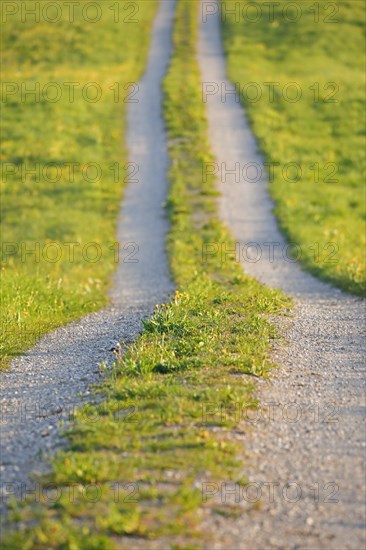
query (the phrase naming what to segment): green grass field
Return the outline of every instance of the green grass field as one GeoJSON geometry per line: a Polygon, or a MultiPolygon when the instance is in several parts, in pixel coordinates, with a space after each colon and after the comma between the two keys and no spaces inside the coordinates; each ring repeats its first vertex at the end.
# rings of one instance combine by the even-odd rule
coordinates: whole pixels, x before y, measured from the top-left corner
{"type": "Polygon", "coordinates": [[[276,163],[270,189],[276,204],[276,212],[281,226],[289,240],[301,246],[303,264],[317,275],[352,293],[361,294],[365,288],[365,221],[364,182],[365,176],[364,139],[365,41],[364,37],[365,3],[355,0],[316,3],[309,1],[290,3],[282,1],[275,3],[272,18],[264,0],[259,0],[256,11],[247,1],[237,2],[231,0],[222,4],[223,37],[227,58],[229,79],[240,85],[241,99],[245,105],[253,130],[267,162],[276,163]],[[240,16],[236,17],[223,15],[236,5],[240,6],[240,16]]]}
{"type": "MultiPolygon", "coordinates": [[[[124,186],[129,170],[125,169],[127,160],[123,137],[126,101],[134,99],[133,89],[126,84],[138,81],[143,69],[149,43],[149,31],[157,3],[140,1],[138,14],[132,18],[127,0],[118,2],[119,13],[110,9],[99,0],[103,15],[98,23],[87,22],[95,17],[93,10],[83,12],[87,0],[82,0],[75,8],[74,23],[69,23],[69,10],[62,10],[63,19],[55,24],[41,18],[37,24],[31,16],[23,22],[21,10],[2,27],[2,75],[3,79],[2,116],[2,199],[1,203],[2,271],[1,356],[4,363],[30,346],[45,332],[97,309],[106,303],[106,292],[115,263],[115,228],[124,186]],[[40,93],[25,95],[24,91],[37,90],[38,84],[40,93]],[[57,83],[58,87],[47,86],[51,82],[57,83]],[[36,249],[35,255],[25,253],[36,249]],[[76,163],[73,169],[68,163],[76,163]]],[[[28,1],[25,5],[29,8],[37,3],[28,1]]],[[[55,17],[50,9],[48,17],[55,17]]]]}
{"type": "Polygon", "coordinates": [[[210,535],[201,531],[200,524],[203,506],[214,514],[234,516],[241,512],[238,506],[202,503],[202,482],[231,480],[244,485],[242,443],[232,437],[244,414],[257,406],[254,390],[254,376],[266,376],[270,368],[269,346],[278,335],[268,318],[286,313],[290,303],[278,291],[264,288],[253,279],[245,276],[236,262],[223,263],[215,256],[210,256],[207,263],[202,262],[202,248],[207,241],[230,242],[231,237],[217,218],[215,183],[212,177],[202,184],[202,161],[212,159],[208,143],[204,105],[201,101],[201,79],[196,61],[197,1],[179,0],[174,33],[174,53],[164,84],[164,112],[168,132],[171,163],[170,176],[171,185],[167,205],[171,226],[168,243],[170,261],[175,280],[179,288],[171,302],[158,307],[153,317],[145,322],[142,336],[116,363],[112,374],[100,389],[103,402],[78,412],[71,431],[69,448],[55,459],[52,477],[40,481],[45,486],[47,482],[55,483],[62,495],[56,503],[13,503],[12,520],[24,529],[5,541],[4,548],[39,548],[43,547],[110,550],[129,546],[131,536],[149,539],[168,536],[172,548],[199,548],[210,535]],[[100,497],[93,503],[87,501],[84,489],[87,484],[98,484],[100,497]],[[113,482],[128,483],[116,501],[112,488],[113,482]],[[75,487],[73,499],[68,498],[70,485],[75,487]],[[127,495],[132,495],[137,502],[128,502],[127,495]],[[96,422],[87,422],[90,417],[98,418],[96,422]]]}

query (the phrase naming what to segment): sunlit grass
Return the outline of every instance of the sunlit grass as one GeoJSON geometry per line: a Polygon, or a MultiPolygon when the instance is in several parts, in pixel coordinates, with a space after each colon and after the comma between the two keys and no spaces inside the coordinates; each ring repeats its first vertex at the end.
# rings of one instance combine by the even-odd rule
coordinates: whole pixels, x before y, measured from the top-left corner
{"type": "MultiPolygon", "coordinates": [[[[87,0],[83,0],[75,7],[74,24],[68,21],[68,10],[62,10],[63,19],[56,24],[41,19],[37,24],[31,16],[23,22],[21,9],[3,25],[2,42],[2,76],[4,82],[2,112],[2,197],[1,204],[2,272],[1,355],[4,362],[31,346],[45,332],[106,304],[106,292],[115,263],[115,229],[127,173],[125,168],[127,157],[124,141],[125,111],[130,90],[126,85],[139,79],[143,68],[149,42],[149,30],[156,6],[156,1],[139,2],[138,23],[125,22],[127,1],[119,1],[120,17],[100,0],[103,15],[99,22],[89,23],[82,14],[87,0]],[[101,91],[100,101],[90,103],[86,98],[94,98],[101,91]],[[59,102],[47,101],[56,97],[61,93],[59,102]],[[57,88],[47,87],[50,82],[57,84],[57,88]],[[36,94],[23,94],[34,89],[36,94]],[[86,168],[93,162],[97,167],[86,168]]],[[[27,1],[27,9],[38,3],[27,1]]]]}
{"type": "MultiPolygon", "coordinates": [[[[273,4],[273,21],[269,17],[268,5],[262,0],[258,2],[263,16],[250,23],[247,14],[254,20],[253,10],[246,0],[240,3],[241,17],[223,17],[223,34],[230,80],[240,84],[241,95],[261,150],[269,163],[277,163],[270,189],[276,204],[276,212],[281,225],[289,240],[301,246],[303,263],[312,272],[353,293],[361,294],[365,288],[365,221],[364,182],[365,177],[364,138],[365,41],[364,37],[365,3],[354,1],[289,3],[282,1],[273,4]],[[288,176],[281,171],[290,163],[296,163],[302,170],[289,170],[288,176]],[[286,94],[293,99],[299,94],[300,99],[294,102],[287,99],[286,94]],[[268,85],[272,82],[273,94],[270,98],[268,85]],[[258,92],[259,101],[253,101],[258,92]],[[315,10],[319,5],[319,18],[315,10]],[[248,83],[254,83],[253,87],[246,87],[248,83]]],[[[234,8],[235,2],[231,0],[222,4],[223,14],[234,8]]]]}

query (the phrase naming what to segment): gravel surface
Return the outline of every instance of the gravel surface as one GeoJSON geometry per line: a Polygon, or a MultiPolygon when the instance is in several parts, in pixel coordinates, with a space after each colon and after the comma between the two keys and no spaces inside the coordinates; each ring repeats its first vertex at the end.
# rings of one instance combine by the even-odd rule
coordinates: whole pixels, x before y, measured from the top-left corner
{"type": "Polygon", "coordinates": [[[118,342],[130,343],[141,331],[141,319],[151,314],[155,304],[164,302],[173,288],[169,275],[165,250],[165,237],[167,226],[163,208],[167,187],[166,172],[168,161],[163,120],[161,114],[161,80],[166,71],[171,49],[171,36],[175,2],[163,2],[154,24],[147,70],[139,84],[138,103],[130,103],[128,111],[128,136],[129,160],[139,166],[138,172],[128,185],[123,203],[118,230],[121,258],[110,295],[110,307],[57,330],[43,338],[35,348],[11,363],[10,370],[1,374],[1,489],[4,496],[14,491],[18,494],[31,487],[29,480],[32,473],[47,470],[47,457],[63,444],[58,421],[63,420],[69,426],[70,415],[75,407],[93,398],[89,388],[91,383],[99,382],[98,364],[105,360],[110,365],[114,358],[113,350],[118,342]]]}
{"type": "Polygon", "coordinates": [[[238,258],[246,271],[266,284],[282,289],[295,298],[295,316],[282,323],[288,346],[277,346],[273,353],[281,368],[268,380],[258,381],[258,393],[262,406],[257,418],[244,419],[242,429],[235,436],[243,439],[247,459],[244,469],[252,483],[245,492],[236,486],[219,484],[213,489],[212,501],[236,501],[249,511],[236,519],[213,517],[208,511],[204,524],[205,531],[213,534],[213,539],[207,548],[244,549],[303,548],[361,549],[366,547],[364,524],[365,516],[365,388],[363,378],[365,350],[365,315],[364,302],[329,286],[302,271],[298,264],[286,258],[286,243],[277,226],[272,211],[273,205],[268,196],[263,162],[241,106],[233,94],[221,95],[221,88],[232,90],[234,86],[227,81],[218,14],[209,16],[205,23],[201,20],[199,55],[204,91],[208,82],[213,94],[206,97],[211,141],[221,174],[220,214],[233,233],[240,251],[238,258]],[[238,184],[228,173],[225,181],[222,165],[229,171],[239,162],[241,170],[249,161],[262,167],[263,178],[255,183],[241,180],[238,184]],[[259,258],[259,250],[263,254],[257,262],[247,261],[259,258]],[[230,496],[230,488],[237,492],[230,496]]]}

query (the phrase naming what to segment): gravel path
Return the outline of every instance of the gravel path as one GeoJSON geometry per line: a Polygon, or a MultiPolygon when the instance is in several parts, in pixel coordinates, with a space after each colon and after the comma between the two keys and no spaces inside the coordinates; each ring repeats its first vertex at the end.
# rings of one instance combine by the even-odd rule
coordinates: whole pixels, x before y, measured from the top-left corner
{"type": "Polygon", "coordinates": [[[134,179],[138,179],[138,183],[129,183],[125,195],[118,230],[118,238],[122,251],[126,243],[136,243],[123,253],[124,260],[131,253],[130,262],[121,262],[117,270],[108,309],[86,316],[80,321],[59,329],[43,338],[35,348],[12,362],[10,370],[1,374],[1,487],[4,495],[16,491],[19,495],[22,483],[29,487],[29,474],[47,469],[47,456],[62,445],[58,424],[60,420],[67,421],[74,407],[91,398],[89,385],[99,381],[97,365],[104,360],[110,365],[114,357],[112,349],[117,342],[131,342],[140,332],[142,318],[151,314],[155,304],[164,301],[173,287],[169,276],[165,251],[165,237],[167,226],[163,208],[167,188],[166,171],[168,162],[164,126],[161,114],[161,80],[166,71],[171,51],[171,35],[175,6],[173,2],[162,2],[154,24],[147,70],[139,84],[138,103],[130,103],[128,111],[128,136],[129,159],[140,168],[134,179]]]}
{"type": "MultiPolygon", "coordinates": [[[[265,177],[256,183],[236,182],[227,174],[226,184],[221,176],[220,214],[230,228],[239,246],[244,269],[268,285],[280,288],[295,298],[296,310],[294,318],[284,323],[288,346],[275,349],[274,354],[281,367],[269,381],[258,381],[258,392],[262,405],[258,418],[244,421],[242,434],[248,458],[244,471],[250,474],[251,484],[246,492],[236,493],[237,500],[250,511],[237,519],[214,519],[209,513],[205,522],[205,530],[214,534],[209,547],[231,549],[304,548],[361,549],[366,547],[364,524],[365,516],[365,439],[365,398],[363,376],[365,349],[364,331],[365,311],[363,302],[317,280],[286,259],[286,243],[277,226],[272,211],[273,205],[268,197],[265,177]],[[273,258],[269,254],[270,246],[264,243],[276,243],[273,258]],[[247,260],[257,258],[258,250],[262,251],[262,258],[255,263],[247,260]],[[244,244],[255,243],[249,250],[244,244]]],[[[212,93],[225,84],[227,90],[234,88],[227,80],[224,55],[222,49],[218,15],[211,15],[200,25],[199,56],[203,83],[211,83],[212,94],[207,97],[210,138],[219,167],[224,163],[228,171],[240,162],[240,169],[250,161],[265,169],[241,106],[232,94],[221,97],[221,93],[212,93]]],[[[218,486],[214,499],[234,499],[223,486],[218,486]]]]}

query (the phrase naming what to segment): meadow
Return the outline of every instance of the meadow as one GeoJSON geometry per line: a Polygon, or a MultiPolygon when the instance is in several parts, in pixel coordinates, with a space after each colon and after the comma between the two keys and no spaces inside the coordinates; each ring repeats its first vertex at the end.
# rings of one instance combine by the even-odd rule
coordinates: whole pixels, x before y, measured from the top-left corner
{"type": "MultiPolygon", "coordinates": [[[[60,22],[49,22],[56,14],[51,11],[32,17],[20,10],[13,16],[8,16],[2,35],[2,167],[1,190],[2,282],[1,299],[2,303],[1,324],[3,335],[0,352],[3,365],[32,345],[46,332],[107,304],[106,294],[117,259],[116,224],[124,189],[131,174],[124,142],[125,112],[129,101],[136,100],[136,84],[143,70],[149,43],[150,29],[157,5],[156,1],[138,2],[139,12],[133,18],[127,2],[121,1],[113,12],[100,2],[101,16],[99,21],[91,22],[99,15],[94,11],[83,10],[88,3],[84,0],[75,7],[71,23],[69,10],[62,10],[60,22]]],[[[27,10],[39,3],[26,1],[27,10]]]]}
{"type": "Polygon", "coordinates": [[[275,202],[275,211],[280,225],[289,240],[301,248],[303,265],[316,275],[347,291],[361,295],[365,290],[365,206],[364,191],[365,169],[364,97],[365,83],[365,6],[363,2],[344,0],[330,3],[305,1],[292,3],[281,1],[273,4],[273,10],[262,0],[257,3],[259,7],[255,11],[250,2],[222,2],[221,19],[224,45],[227,57],[228,75],[232,83],[236,83],[260,149],[268,166],[269,189],[275,202]],[[236,7],[240,6],[235,16],[226,15],[236,7]]]}

